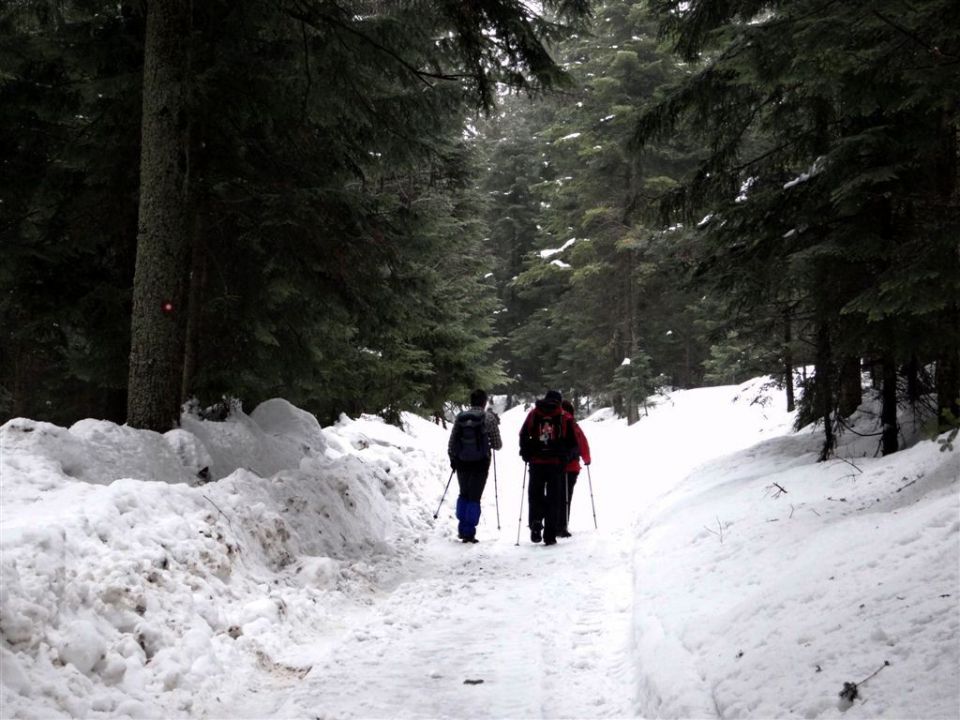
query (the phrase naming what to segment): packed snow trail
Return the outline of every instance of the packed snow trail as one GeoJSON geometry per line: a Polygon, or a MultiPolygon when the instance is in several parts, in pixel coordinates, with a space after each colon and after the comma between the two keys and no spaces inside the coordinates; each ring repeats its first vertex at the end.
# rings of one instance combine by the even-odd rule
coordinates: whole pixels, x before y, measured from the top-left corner
{"type": "MultiPolygon", "coordinates": [[[[505,448],[496,458],[501,528],[497,531],[495,487],[492,469],[485,494],[477,544],[463,544],[455,539],[456,482],[452,484],[431,537],[419,555],[399,572],[409,577],[375,600],[372,607],[343,620],[346,626],[336,642],[312,649],[307,643],[273,660],[281,670],[261,678],[250,693],[204,710],[212,716],[261,717],[453,717],[476,718],[529,717],[633,717],[635,677],[631,651],[632,575],[627,528],[610,517],[610,528],[593,529],[588,476],[584,471],[576,488],[570,526],[574,536],[551,547],[531,544],[527,528],[525,497],[519,546],[516,541],[524,468],[513,447],[523,413],[516,411],[504,417],[505,448]],[[294,669],[311,669],[301,682],[294,669]]],[[[438,478],[438,499],[447,478],[438,478]]]]}
{"type": "Polygon", "coordinates": [[[610,552],[607,545],[585,537],[571,544],[564,555],[529,545],[517,549],[512,542],[496,541],[471,546],[449,543],[433,547],[419,577],[406,582],[376,602],[376,608],[343,633],[340,643],[312,654],[306,647],[297,651],[297,664],[310,663],[311,673],[282,693],[277,682],[258,687],[259,703],[248,697],[222,714],[243,717],[485,717],[622,717],[632,715],[632,668],[629,663],[630,575],[627,553],[610,552]]]}
{"type": "MultiPolygon", "coordinates": [[[[476,545],[462,544],[455,537],[456,481],[450,487],[433,532],[419,556],[397,571],[407,578],[373,600],[373,605],[342,619],[344,628],[335,641],[293,647],[267,665],[270,671],[246,691],[204,710],[210,716],[356,718],[392,717],[415,718],[587,718],[647,716],[642,668],[636,666],[634,622],[633,526],[639,512],[702,460],[747,445],[756,438],[757,424],[735,422],[745,403],[730,410],[725,431],[716,430],[717,418],[699,413],[698,398],[662,407],[648,441],[639,446],[622,421],[583,422],[595,463],[582,471],[575,489],[570,525],[573,536],[551,547],[531,544],[527,528],[524,466],[517,454],[516,439],[525,413],[519,407],[504,415],[501,428],[505,446],[496,456],[496,488],[491,468],[476,545]],[[684,448],[701,424],[707,436],[684,448]],[[497,530],[495,489],[499,499],[501,528],[497,530]],[[599,528],[593,528],[594,505],[599,528]]],[[[436,478],[438,499],[447,477],[436,478]]],[[[707,390],[699,395],[729,394],[729,390],[707,390]]],[[[662,643],[665,651],[677,645],[662,643]]]]}

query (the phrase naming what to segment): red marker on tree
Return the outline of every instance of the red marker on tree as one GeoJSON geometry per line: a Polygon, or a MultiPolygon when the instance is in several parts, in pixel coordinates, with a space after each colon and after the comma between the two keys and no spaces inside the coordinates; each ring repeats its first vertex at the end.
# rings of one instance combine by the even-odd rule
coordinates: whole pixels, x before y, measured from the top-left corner
{"type": "Polygon", "coordinates": [[[171,314],[174,308],[173,303],[168,300],[164,300],[161,305],[161,309],[164,314],[171,314]]]}

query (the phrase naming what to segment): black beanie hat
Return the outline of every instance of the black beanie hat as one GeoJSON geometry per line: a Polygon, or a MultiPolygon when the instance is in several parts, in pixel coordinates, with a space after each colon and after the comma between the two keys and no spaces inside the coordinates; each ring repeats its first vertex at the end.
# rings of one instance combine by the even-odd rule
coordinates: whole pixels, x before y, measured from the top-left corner
{"type": "Polygon", "coordinates": [[[562,399],[562,395],[560,391],[556,390],[548,390],[545,395],[545,400],[550,401],[560,402],[562,399]]]}

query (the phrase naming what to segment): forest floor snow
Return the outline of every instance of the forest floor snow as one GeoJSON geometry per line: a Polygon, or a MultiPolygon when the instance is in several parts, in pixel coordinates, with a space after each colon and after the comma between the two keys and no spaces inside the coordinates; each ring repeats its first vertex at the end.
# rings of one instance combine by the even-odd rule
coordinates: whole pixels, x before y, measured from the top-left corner
{"type": "MultiPolygon", "coordinates": [[[[595,461],[577,483],[570,526],[574,536],[551,547],[530,544],[521,497],[525,469],[515,451],[523,408],[502,414],[503,449],[488,483],[476,546],[456,542],[455,480],[435,521],[432,517],[449,476],[445,455],[447,431],[414,416],[405,416],[405,432],[367,416],[321,429],[311,416],[278,399],[219,424],[189,418],[182,429],[161,435],[86,419],[67,429],[17,418],[0,427],[0,713],[1,717],[414,718],[786,717],[827,718],[954,718],[960,716],[960,451],[941,452],[938,442],[923,439],[897,455],[875,458],[876,438],[843,434],[837,460],[817,464],[820,436],[815,429],[793,433],[780,395],[757,380],[742,386],[670,392],[632,428],[603,410],[582,421],[595,461]],[[203,467],[211,482],[195,484],[203,467]]],[[[877,424],[868,401],[854,423],[862,433],[877,424]]]]}

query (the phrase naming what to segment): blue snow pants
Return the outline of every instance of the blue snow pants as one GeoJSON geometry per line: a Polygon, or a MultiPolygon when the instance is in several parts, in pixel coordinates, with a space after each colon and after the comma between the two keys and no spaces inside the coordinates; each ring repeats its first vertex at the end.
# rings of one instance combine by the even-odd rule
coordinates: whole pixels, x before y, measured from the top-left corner
{"type": "Polygon", "coordinates": [[[457,464],[457,472],[460,494],[457,500],[456,511],[456,516],[458,520],[458,534],[460,538],[471,539],[475,537],[476,529],[481,513],[481,499],[485,486],[490,464],[490,459],[470,462],[460,460],[457,464]]]}

